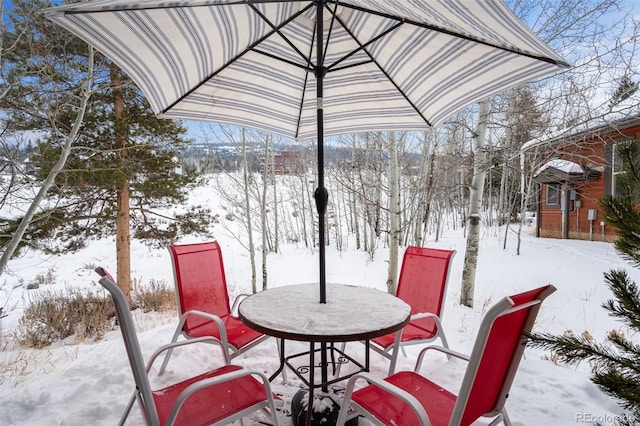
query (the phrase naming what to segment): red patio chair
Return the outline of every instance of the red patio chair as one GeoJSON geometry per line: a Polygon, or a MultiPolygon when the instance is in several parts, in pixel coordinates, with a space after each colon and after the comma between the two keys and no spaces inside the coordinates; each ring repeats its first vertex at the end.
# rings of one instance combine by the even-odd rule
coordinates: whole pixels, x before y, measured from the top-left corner
{"type": "MultiPolygon", "coordinates": [[[[265,410],[273,423],[277,426],[277,421],[274,400],[268,379],[263,373],[244,369],[238,366],[230,365],[227,351],[221,347],[221,351],[225,362],[223,366],[172,384],[161,389],[152,389],[148,374],[154,362],[160,354],[177,347],[200,343],[221,344],[209,336],[162,346],[152,354],[146,366],[140,348],[133,321],[125,295],[114,282],[112,277],[101,267],[95,270],[101,275],[100,284],[111,294],[136,386],[135,397],[138,401],[147,425],[155,426],[164,425],[217,425],[228,424],[257,410],[265,410]]],[[[134,402],[130,401],[120,421],[120,425],[124,425],[134,402]]]]}
{"type": "Polygon", "coordinates": [[[404,346],[428,343],[440,338],[443,346],[448,349],[448,344],[442,326],[441,321],[451,262],[455,254],[455,250],[445,250],[422,247],[408,246],[404,255],[397,287],[396,296],[411,306],[411,322],[396,333],[391,333],[372,340],[371,349],[390,359],[389,375],[393,374],[396,368],[398,353],[404,346]]]}
{"type": "Polygon", "coordinates": [[[481,417],[495,417],[491,424],[496,424],[501,421],[507,425],[511,424],[504,405],[524,350],[526,335],[532,328],[542,301],[556,290],[552,285],[546,286],[504,298],[488,310],[482,321],[470,357],[466,356],[442,347],[430,346],[420,352],[414,371],[401,371],[382,380],[368,373],[359,373],[349,380],[337,424],[342,426],[347,419],[361,414],[377,424],[427,425],[444,426],[467,426],[481,417]],[[467,360],[468,364],[457,396],[419,374],[425,352],[430,349],[435,349],[455,357],[467,360]],[[358,379],[365,379],[370,384],[354,392],[354,385],[358,379]]]}
{"type": "MultiPolygon", "coordinates": [[[[176,342],[181,335],[187,338],[212,337],[219,340],[228,353],[230,360],[265,340],[269,337],[246,326],[238,317],[233,315],[241,298],[248,296],[243,294],[236,297],[232,306],[230,305],[221,250],[218,241],[177,245],[171,245],[169,249],[172,261],[180,320],[171,341],[176,342]]],[[[163,373],[172,351],[169,349],[159,373],[163,373]]]]}

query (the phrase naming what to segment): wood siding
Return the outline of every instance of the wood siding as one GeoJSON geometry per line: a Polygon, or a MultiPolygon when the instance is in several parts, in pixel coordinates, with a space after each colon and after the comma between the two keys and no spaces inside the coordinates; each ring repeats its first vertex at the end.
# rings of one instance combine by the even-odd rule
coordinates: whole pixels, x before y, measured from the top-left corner
{"type": "MultiPolygon", "coordinates": [[[[596,181],[590,182],[573,183],[570,188],[577,192],[576,201],[581,201],[581,206],[577,208],[577,203],[571,201],[568,216],[568,237],[572,239],[591,239],[597,241],[611,241],[615,239],[616,233],[615,229],[607,224],[601,225],[603,219],[599,204],[599,200],[606,194],[610,194],[611,182],[611,169],[610,165],[612,148],[613,143],[632,137],[640,138],[640,125],[616,131],[606,135],[593,136],[571,144],[565,148],[561,149],[561,158],[597,170],[601,173],[596,181]],[[588,213],[590,209],[596,210],[596,218],[593,222],[588,220],[588,213]]],[[[547,185],[542,184],[541,189],[541,204],[539,218],[540,237],[563,238],[562,229],[563,216],[560,205],[547,206],[547,185]]]]}

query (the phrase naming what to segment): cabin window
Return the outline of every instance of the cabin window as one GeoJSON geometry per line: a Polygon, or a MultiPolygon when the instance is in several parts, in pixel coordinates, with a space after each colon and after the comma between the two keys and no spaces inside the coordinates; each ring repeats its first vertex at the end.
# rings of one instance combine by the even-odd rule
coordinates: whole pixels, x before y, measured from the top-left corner
{"type": "Polygon", "coordinates": [[[546,206],[559,207],[560,203],[560,184],[550,184],[546,186],[546,206]]]}
{"type": "Polygon", "coordinates": [[[611,194],[615,197],[622,196],[622,190],[621,186],[616,183],[617,179],[624,173],[624,159],[620,152],[620,147],[617,143],[613,148],[612,162],[611,167],[612,172],[611,187],[611,194]]]}

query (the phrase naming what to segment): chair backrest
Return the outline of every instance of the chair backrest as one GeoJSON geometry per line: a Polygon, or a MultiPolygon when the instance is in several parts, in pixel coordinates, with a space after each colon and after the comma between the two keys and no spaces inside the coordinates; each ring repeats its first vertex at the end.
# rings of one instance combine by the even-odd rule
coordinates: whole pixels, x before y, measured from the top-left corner
{"type": "Polygon", "coordinates": [[[543,300],[556,290],[554,286],[549,285],[504,298],[489,309],[483,318],[460,389],[450,424],[469,425],[482,416],[496,416],[502,411],[525,347],[526,335],[532,328],[543,300]]]}
{"type": "MultiPolygon", "coordinates": [[[[210,242],[176,245],[171,245],[169,249],[172,259],[178,306],[180,316],[188,310],[197,310],[223,317],[230,315],[230,306],[221,250],[217,241],[210,242]]],[[[188,335],[191,329],[209,321],[198,316],[190,316],[184,324],[184,332],[188,335]]]]}
{"type": "Polygon", "coordinates": [[[112,276],[103,267],[99,267],[95,270],[101,277],[99,282],[111,295],[113,301],[117,319],[122,335],[136,386],[138,390],[142,409],[147,421],[147,424],[156,425],[160,423],[152,394],[151,386],[146,371],[144,359],[142,355],[133,320],[127,300],[124,294],[116,284],[112,276]]]}
{"type": "MultiPolygon", "coordinates": [[[[422,247],[408,246],[404,254],[396,295],[411,306],[411,314],[424,313],[432,313],[441,318],[445,297],[451,261],[456,250],[446,250],[422,247]]],[[[412,324],[423,328],[430,333],[435,332],[435,322],[431,317],[412,321],[412,324]]]]}

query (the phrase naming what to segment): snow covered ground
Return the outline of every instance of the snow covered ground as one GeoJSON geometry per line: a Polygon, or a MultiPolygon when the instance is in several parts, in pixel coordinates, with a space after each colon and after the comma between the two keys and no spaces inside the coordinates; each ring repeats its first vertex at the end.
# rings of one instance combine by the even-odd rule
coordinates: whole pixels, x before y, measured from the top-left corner
{"type": "MultiPolygon", "coordinates": [[[[119,331],[110,332],[99,342],[77,342],[72,338],[43,350],[14,348],[7,339],[34,291],[57,291],[70,287],[84,287],[100,291],[93,267],[101,265],[115,272],[115,242],[111,239],[97,241],[78,253],[52,257],[31,251],[11,261],[0,282],[0,303],[6,316],[0,320],[3,337],[0,343],[0,425],[116,425],[131,393],[133,382],[119,331]],[[26,290],[26,284],[37,276],[49,272],[55,277],[55,284],[42,286],[37,290],[26,290]]],[[[568,330],[578,333],[586,331],[600,341],[611,328],[630,334],[620,323],[609,317],[600,305],[611,296],[603,280],[603,272],[613,268],[626,268],[635,280],[640,281],[640,274],[623,260],[609,243],[542,239],[525,234],[520,257],[515,254],[515,242],[511,239],[505,251],[497,230],[485,229],[482,236],[476,280],[475,305],[473,309],[461,306],[459,302],[465,239],[459,231],[447,230],[438,242],[428,241],[427,246],[458,250],[452,266],[443,322],[451,348],[463,352],[470,351],[483,312],[501,297],[550,283],[559,289],[543,305],[534,330],[558,334],[568,330]]],[[[514,425],[613,424],[621,410],[614,400],[600,392],[589,380],[590,368],[587,364],[576,366],[555,365],[549,358],[551,354],[527,348],[507,404],[514,425]]],[[[327,252],[327,281],[385,289],[387,250],[379,247],[373,260],[365,253],[350,247],[341,252],[330,246],[327,252]]],[[[291,244],[283,246],[281,252],[268,257],[269,287],[317,281],[317,251],[291,244]]],[[[250,291],[250,274],[248,254],[220,225],[214,230],[222,247],[228,283],[233,294],[250,291]]],[[[134,241],[132,247],[132,276],[144,283],[154,278],[174,285],[168,250],[150,249],[134,241]]],[[[176,321],[174,315],[136,312],[135,316],[143,351],[146,357],[158,346],[170,340],[176,321]]],[[[272,373],[278,365],[275,341],[271,339],[235,360],[239,365],[272,373]]],[[[464,364],[433,356],[423,372],[448,384],[454,392],[464,364]]],[[[185,362],[171,361],[175,368],[166,374],[167,379],[187,371],[195,365],[216,361],[206,349],[185,354],[185,362]]],[[[301,383],[290,376],[287,385],[276,377],[272,388],[285,399],[285,409],[301,383]]],[[[372,353],[372,372],[384,376],[389,361],[372,353]]],[[[399,369],[411,369],[418,349],[410,348],[407,358],[399,358],[399,369]]],[[[363,346],[354,342],[346,348],[357,357],[363,346]]],[[[140,424],[143,420],[135,407],[129,424],[140,424]]],[[[279,413],[283,425],[292,424],[285,410],[279,413]]],[[[256,415],[244,424],[256,424],[266,418],[256,415]]],[[[192,238],[183,242],[198,241],[192,238]]]]}

